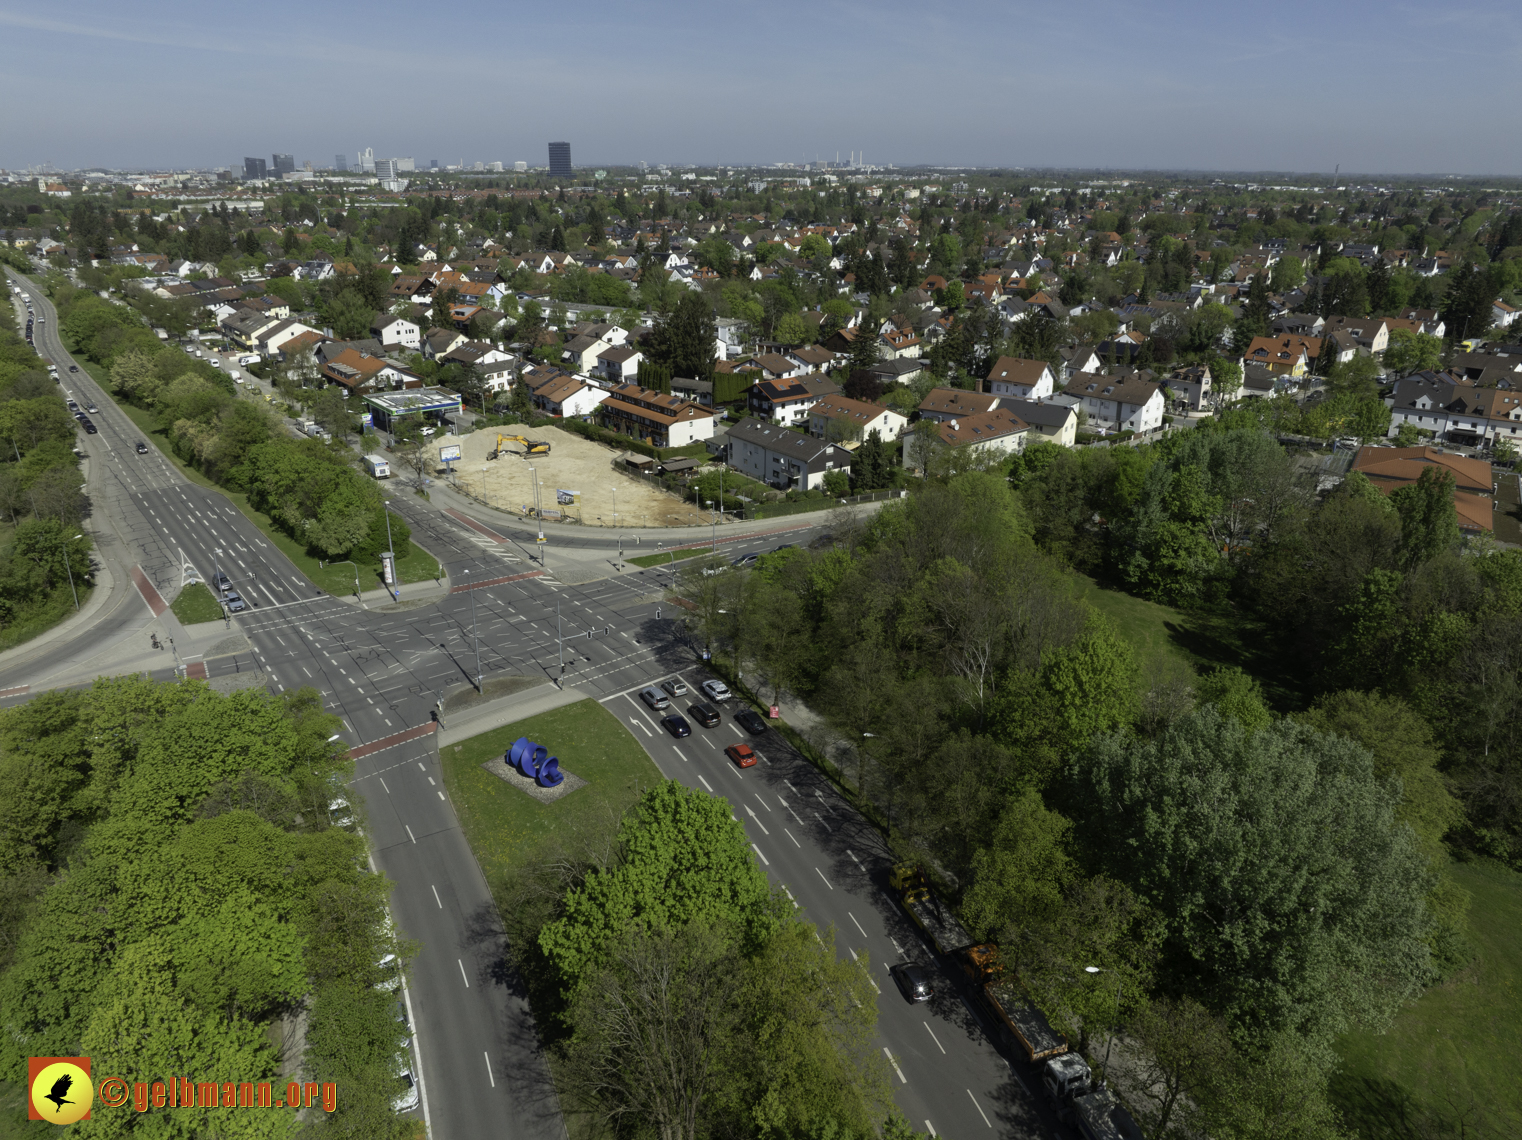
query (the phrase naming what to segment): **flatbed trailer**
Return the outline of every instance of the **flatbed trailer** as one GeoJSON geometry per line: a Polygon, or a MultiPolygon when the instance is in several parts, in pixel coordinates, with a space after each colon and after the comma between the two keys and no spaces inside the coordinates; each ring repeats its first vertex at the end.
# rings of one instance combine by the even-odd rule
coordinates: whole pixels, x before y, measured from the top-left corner
{"type": "Polygon", "coordinates": [[[970,945],[973,940],[956,917],[928,887],[917,887],[906,891],[903,896],[903,905],[910,916],[929,938],[937,951],[942,954],[952,954],[970,945]]]}

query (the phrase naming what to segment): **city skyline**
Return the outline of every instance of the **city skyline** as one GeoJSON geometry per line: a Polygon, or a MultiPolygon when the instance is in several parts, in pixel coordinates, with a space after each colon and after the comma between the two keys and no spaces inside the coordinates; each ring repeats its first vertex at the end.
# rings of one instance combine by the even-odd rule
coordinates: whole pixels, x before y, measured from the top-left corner
{"type": "Polygon", "coordinates": [[[1144,11],[1102,2],[1078,20],[1041,6],[977,4],[950,14],[892,2],[869,18],[841,3],[782,9],[807,18],[813,50],[748,73],[723,61],[753,27],[743,11],[703,12],[669,0],[635,21],[606,3],[583,11],[470,9],[473,36],[458,45],[398,44],[386,30],[405,10],[387,0],[360,22],[346,6],[315,10],[274,0],[264,26],[302,28],[298,36],[251,37],[233,13],[193,9],[181,0],[152,5],[75,0],[60,11],[0,10],[13,51],[0,90],[26,112],[0,128],[0,167],[186,168],[223,165],[253,139],[323,167],[339,141],[373,134],[376,153],[441,153],[538,166],[547,139],[575,139],[580,166],[802,163],[862,150],[874,164],[1227,171],[1522,174],[1518,148],[1495,145],[1497,112],[1522,94],[1517,69],[1493,66],[1522,47],[1522,12],[1493,0],[1455,10],[1396,9],[1372,15],[1363,5],[1290,3],[1264,20],[1233,9],[1203,9],[1167,2],[1144,11]],[[626,55],[683,61],[676,69],[641,69],[645,79],[632,90],[621,67],[579,74],[576,84],[552,82],[563,62],[550,49],[529,47],[520,63],[511,112],[488,135],[475,122],[442,116],[424,99],[389,109],[379,132],[368,90],[331,65],[326,43],[341,37],[381,76],[437,66],[463,78],[493,65],[480,45],[509,32],[525,45],[565,43],[585,18],[617,28],[626,55]],[[950,107],[925,81],[938,76],[978,95],[950,107]],[[839,44],[850,44],[872,67],[820,67],[839,44]],[[1458,76],[1436,98],[1416,75],[1458,76]],[[271,56],[299,63],[269,83],[271,56]]]}

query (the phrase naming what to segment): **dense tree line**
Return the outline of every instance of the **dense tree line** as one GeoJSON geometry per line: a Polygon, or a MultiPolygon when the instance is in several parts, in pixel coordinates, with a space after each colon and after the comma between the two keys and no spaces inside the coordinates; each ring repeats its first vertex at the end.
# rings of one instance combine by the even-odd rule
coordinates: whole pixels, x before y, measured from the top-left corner
{"type": "MultiPolygon", "coordinates": [[[[7,773],[0,796],[0,1014],[7,1028],[0,1064],[11,1081],[24,1080],[28,1055],[87,1055],[101,1071],[135,1083],[186,1076],[235,1081],[334,1080],[339,1090],[337,1111],[302,1125],[302,1131],[399,1138],[410,1131],[390,1108],[401,1087],[395,1061],[406,1035],[379,963],[387,953],[407,954],[391,932],[385,908],[390,884],[366,870],[362,838],[329,824],[328,807],[352,768],[327,740],[339,724],[312,690],[218,696],[199,682],[165,683],[127,677],[98,680],[88,691],[48,693],[0,713],[0,765],[7,773]],[[305,1021],[305,1058],[285,1057],[276,1043],[300,1017],[305,1021]]],[[[288,1136],[298,1132],[295,1113],[254,1113],[214,1123],[230,1136],[288,1136]]],[[[125,1136],[143,1121],[96,1110],[96,1129],[125,1136]]],[[[187,1135],[212,1127],[209,1110],[193,1109],[174,1118],[187,1135]]]]}

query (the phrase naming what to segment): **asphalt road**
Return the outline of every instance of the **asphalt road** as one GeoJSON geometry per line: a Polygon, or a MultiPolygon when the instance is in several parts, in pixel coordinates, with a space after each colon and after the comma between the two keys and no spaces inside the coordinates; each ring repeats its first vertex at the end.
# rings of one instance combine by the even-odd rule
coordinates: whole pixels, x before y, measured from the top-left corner
{"type": "MultiPolygon", "coordinates": [[[[985,1013],[976,1008],[954,964],[938,956],[887,888],[891,857],[879,834],[774,729],[754,738],[734,723],[733,714],[746,706],[733,700],[720,707],[724,720],[708,730],[689,717],[694,735],[676,740],[660,726],[659,719],[632,690],[603,698],[603,704],[630,728],[666,777],[728,799],[770,879],[782,886],[809,920],[836,931],[837,949],[861,963],[879,992],[878,1044],[891,1066],[895,1100],[916,1129],[964,1140],[976,1137],[1057,1137],[1065,1134],[1038,1092],[1039,1071],[1019,1054],[1004,1055],[991,1042],[997,1039],[985,1013]],[[901,960],[926,964],[937,977],[935,997],[927,1003],[910,1005],[891,979],[888,967],[901,960]],[[724,756],[724,746],[749,742],[764,759],[742,771],[724,756]]],[[[688,654],[689,665],[677,672],[693,691],[707,676],[688,654]]],[[[673,699],[673,711],[683,711],[700,696],[673,699]]]]}

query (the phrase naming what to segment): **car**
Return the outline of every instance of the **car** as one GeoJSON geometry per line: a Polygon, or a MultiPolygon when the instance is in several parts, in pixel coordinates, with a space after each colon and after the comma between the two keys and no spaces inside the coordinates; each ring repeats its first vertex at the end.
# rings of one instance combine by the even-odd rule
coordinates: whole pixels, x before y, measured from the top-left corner
{"type": "Polygon", "coordinates": [[[403,1089],[393,1100],[393,1109],[397,1112],[405,1112],[416,1108],[419,1103],[419,1092],[411,1070],[410,1049],[398,1054],[396,1058],[397,1076],[403,1083],[403,1089]]]}
{"type": "Polygon", "coordinates": [[[348,830],[354,829],[356,823],[351,806],[345,794],[340,794],[333,797],[329,804],[328,811],[330,823],[333,827],[348,830]]]}
{"type": "Polygon", "coordinates": [[[795,548],[795,544],[787,543],[772,548],[768,553],[774,554],[778,552],[795,548]]]}
{"type": "Polygon", "coordinates": [[[98,434],[98,429],[89,419],[84,419],[82,422],[82,426],[87,434],[98,434]]]}
{"type": "Polygon", "coordinates": [[[79,370],[78,366],[71,364],[68,370],[72,373],[77,373],[79,370]]]}
{"type": "Polygon", "coordinates": [[[148,445],[143,441],[138,441],[135,446],[135,449],[138,454],[146,454],[150,451],[148,445]]]}
{"type": "Polygon", "coordinates": [[[742,709],[736,713],[734,719],[744,728],[753,735],[763,734],[767,729],[765,721],[755,711],[748,709],[742,709]]]}
{"type": "Polygon", "coordinates": [[[690,736],[692,731],[686,719],[679,714],[673,713],[661,719],[662,726],[674,737],[679,739],[690,736]]]}
{"type": "Polygon", "coordinates": [[[733,560],[732,565],[737,568],[745,569],[750,567],[756,563],[760,555],[757,553],[749,553],[733,560]]]}
{"type": "Polygon", "coordinates": [[[700,686],[701,692],[712,701],[721,702],[729,700],[732,694],[723,681],[712,679],[703,682],[700,686]]]}
{"type": "Polygon", "coordinates": [[[669,708],[669,701],[657,688],[646,688],[640,694],[640,698],[653,710],[660,711],[669,708]]]}
{"type": "Polygon", "coordinates": [[[679,697],[687,695],[689,690],[684,682],[678,678],[673,678],[661,683],[661,688],[672,697],[679,697]]]}
{"type": "Polygon", "coordinates": [[[78,411],[79,407],[78,403],[72,399],[67,400],[67,408],[72,412],[78,411]]]}
{"type": "Polygon", "coordinates": [[[223,572],[214,573],[213,584],[217,589],[224,592],[232,588],[232,584],[230,578],[223,572]]]}
{"type": "Polygon", "coordinates": [[[91,414],[98,414],[98,407],[92,403],[86,406],[86,410],[91,414]]]}
{"type": "Polygon", "coordinates": [[[725,755],[740,768],[747,768],[755,765],[759,756],[749,745],[741,743],[725,747],[725,755]]]}
{"type": "Polygon", "coordinates": [[[420,428],[420,433],[425,437],[431,437],[436,434],[437,428],[431,425],[426,425],[420,428]]]}
{"type": "Polygon", "coordinates": [[[915,1004],[930,1000],[934,995],[934,988],[929,971],[918,963],[904,962],[897,963],[890,967],[890,973],[908,1002],[915,1004]]]}
{"type": "Polygon", "coordinates": [[[377,970],[380,975],[380,980],[375,983],[375,988],[388,992],[394,992],[398,989],[401,980],[399,959],[395,953],[388,952],[377,961],[377,970]]]}
{"type": "Polygon", "coordinates": [[[211,367],[218,368],[222,367],[220,361],[214,357],[208,357],[211,367]]]}
{"type": "Polygon", "coordinates": [[[687,711],[689,715],[705,728],[712,728],[721,723],[721,717],[718,711],[708,704],[699,703],[689,707],[687,711]]]}
{"type": "Polygon", "coordinates": [[[808,549],[815,550],[833,546],[836,537],[831,533],[827,532],[814,538],[808,545],[808,549]]]}
{"type": "Polygon", "coordinates": [[[86,417],[86,413],[82,410],[77,410],[73,412],[73,418],[82,424],[86,417]]]}
{"type": "Polygon", "coordinates": [[[230,591],[224,595],[224,602],[229,612],[242,612],[247,608],[246,603],[236,592],[230,591]]]}

